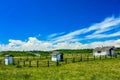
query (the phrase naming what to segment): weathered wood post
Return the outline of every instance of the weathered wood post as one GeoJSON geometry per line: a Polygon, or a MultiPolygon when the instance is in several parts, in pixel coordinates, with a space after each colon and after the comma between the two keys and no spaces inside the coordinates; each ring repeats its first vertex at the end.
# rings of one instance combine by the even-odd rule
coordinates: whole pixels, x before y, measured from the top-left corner
{"type": "Polygon", "coordinates": [[[65,58],[65,64],[67,64],[67,58],[65,58]]]}
{"type": "Polygon", "coordinates": [[[73,53],[72,56],[73,58],[73,53]]]}
{"type": "Polygon", "coordinates": [[[33,60],[35,60],[35,56],[33,56],[33,60]]]}
{"type": "Polygon", "coordinates": [[[60,65],[59,64],[59,61],[57,59],[56,66],[60,65]]]}
{"type": "Polygon", "coordinates": [[[17,63],[18,67],[20,65],[20,61],[18,59],[17,63]]]}
{"type": "Polygon", "coordinates": [[[107,55],[105,55],[105,59],[107,59],[107,55]]]}
{"type": "Polygon", "coordinates": [[[117,58],[117,54],[115,54],[115,58],[117,58]]]}
{"type": "Polygon", "coordinates": [[[21,56],[19,59],[20,60],[22,60],[21,56]]]}
{"type": "Polygon", "coordinates": [[[87,55],[87,61],[89,61],[89,55],[87,55]]]}
{"type": "Polygon", "coordinates": [[[29,60],[28,55],[26,59],[28,61],[29,60]]]}
{"type": "Polygon", "coordinates": [[[25,59],[23,62],[23,66],[25,67],[25,59]]]}
{"type": "Polygon", "coordinates": [[[46,54],[46,60],[48,58],[46,54]]]}
{"type": "Polygon", "coordinates": [[[31,67],[31,60],[29,60],[29,67],[31,67]]]}
{"type": "Polygon", "coordinates": [[[81,53],[80,60],[81,62],[82,60],[82,55],[81,53]]]}
{"type": "Polygon", "coordinates": [[[94,54],[94,56],[94,61],[96,58],[94,54]]]}
{"type": "Polygon", "coordinates": [[[100,61],[101,59],[101,54],[100,56],[100,61]]]}
{"type": "Polygon", "coordinates": [[[49,68],[49,61],[47,61],[47,64],[49,68]]]}
{"type": "Polygon", "coordinates": [[[2,61],[0,59],[0,64],[2,64],[2,61]]]}
{"type": "Polygon", "coordinates": [[[111,58],[114,56],[110,55],[111,58]]]}
{"type": "Polygon", "coordinates": [[[100,56],[100,61],[101,59],[101,54],[100,56]]]}
{"type": "Polygon", "coordinates": [[[39,59],[41,59],[41,55],[40,53],[39,59]]]}
{"type": "Polygon", "coordinates": [[[75,58],[74,56],[72,62],[75,63],[75,58]]]}
{"type": "Polygon", "coordinates": [[[37,59],[37,67],[39,67],[39,61],[37,59]]]}

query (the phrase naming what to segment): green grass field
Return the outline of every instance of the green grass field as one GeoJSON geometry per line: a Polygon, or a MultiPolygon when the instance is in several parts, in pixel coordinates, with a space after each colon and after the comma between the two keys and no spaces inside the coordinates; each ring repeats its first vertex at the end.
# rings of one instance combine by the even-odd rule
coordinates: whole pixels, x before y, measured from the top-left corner
{"type": "Polygon", "coordinates": [[[68,64],[63,64],[59,66],[42,67],[38,67],[38,68],[34,66],[32,67],[17,67],[17,65],[11,65],[7,66],[3,65],[0,65],[0,80],[120,80],[120,57],[116,58],[115,58],[103,60],[95,60],[79,62],[72,63],[72,62],[68,64]]]}

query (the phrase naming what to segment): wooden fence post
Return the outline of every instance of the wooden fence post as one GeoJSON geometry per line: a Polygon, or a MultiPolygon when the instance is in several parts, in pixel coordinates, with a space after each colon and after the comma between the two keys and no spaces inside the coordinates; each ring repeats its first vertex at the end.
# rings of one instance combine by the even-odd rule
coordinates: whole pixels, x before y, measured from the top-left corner
{"type": "Polygon", "coordinates": [[[28,61],[29,60],[28,55],[26,59],[28,61]]]}
{"type": "Polygon", "coordinates": [[[100,61],[101,59],[101,54],[100,56],[100,61]]]}
{"type": "Polygon", "coordinates": [[[117,58],[117,54],[115,54],[115,58],[117,58]]]}
{"type": "Polygon", "coordinates": [[[94,54],[94,61],[96,59],[94,54]]]}
{"type": "Polygon", "coordinates": [[[73,53],[72,56],[73,58],[73,53]]]}
{"type": "Polygon", "coordinates": [[[25,67],[25,59],[23,62],[23,66],[25,67]]]}
{"type": "Polygon", "coordinates": [[[112,58],[112,55],[109,56],[112,58]]]}
{"type": "Polygon", "coordinates": [[[31,67],[31,60],[29,60],[29,67],[31,67]]]}
{"type": "Polygon", "coordinates": [[[56,66],[60,65],[59,64],[59,61],[57,59],[56,66]]]}
{"type": "Polygon", "coordinates": [[[17,64],[19,67],[19,63],[20,63],[18,59],[17,64]]]}
{"type": "Polygon", "coordinates": [[[21,56],[19,60],[22,60],[21,56]]]}
{"type": "Polygon", "coordinates": [[[89,61],[89,55],[87,55],[87,61],[89,61]]]}
{"type": "Polygon", "coordinates": [[[40,54],[39,59],[41,59],[41,55],[40,54]]]}
{"type": "Polygon", "coordinates": [[[81,53],[80,61],[82,61],[82,55],[81,53]]]}
{"type": "Polygon", "coordinates": [[[65,58],[65,64],[67,64],[67,58],[65,58]]]}
{"type": "Polygon", "coordinates": [[[72,62],[75,63],[75,58],[74,56],[72,62]]]}
{"type": "Polygon", "coordinates": [[[46,60],[48,58],[46,54],[46,60]]]}
{"type": "Polygon", "coordinates": [[[33,60],[35,60],[35,56],[33,56],[33,60]]]}
{"type": "Polygon", "coordinates": [[[107,55],[105,55],[105,59],[107,59],[107,55]]]}
{"type": "Polygon", "coordinates": [[[39,61],[37,59],[37,67],[39,67],[39,61]]]}
{"type": "Polygon", "coordinates": [[[49,68],[49,61],[47,61],[47,64],[49,68]]]}

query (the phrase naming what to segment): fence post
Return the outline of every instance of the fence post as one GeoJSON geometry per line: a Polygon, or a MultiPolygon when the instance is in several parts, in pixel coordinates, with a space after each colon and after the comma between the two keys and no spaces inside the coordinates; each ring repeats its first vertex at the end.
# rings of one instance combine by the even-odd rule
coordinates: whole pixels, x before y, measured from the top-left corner
{"type": "Polygon", "coordinates": [[[107,59],[107,55],[105,55],[105,59],[107,59]]]}
{"type": "Polygon", "coordinates": [[[40,57],[39,55],[39,59],[42,59],[40,57]]]}
{"type": "Polygon", "coordinates": [[[23,62],[23,66],[25,67],[25,59],[23,62]]]}
{"type": "Polygon", "coordinates": [[[81,53],[80,61],[82,61],[82,55],[81,53]]]}
{"type": "Polygon", "coordinates": [[[49,68],[49,61],[47,61],[48,66],[49,68]]]}
{"type": "Polygon", "coordinates": [[[26,59],[28,62],[29,57],[28,59],[28,55],[26,59]]]}
{"type": "Polygon", "coordinates": [[[37,67],[39,67],[39,61],[37,59],[37,67]]]}
{"type": "Polygon", "coordinates": [[[109,56],[112,58],[112,55],[109,56]]]}
{"type": "Polygon", "coordinates": [[[75,63],[75,58],[74,56],[72,62],[75,63]]]}
{"type": "Polygon", "coordinates": [[[35,56],[33,56],[33,60],[35,60],[35,56]]]}
{"type": "Polygon", "coordinates": [[[73,54],[72,55],[73,57],[73,54]]]}
{"type": "Polygon", "coordinates": [[[101,59],[101,54],[100,56],[100,61],[101,59]]]}
{"type": "Polygon", "coordinates": [[[17,65],[19,66],[19,62],[20,63],[18,59],[17,65]]]}
{"type": "Polygon", "coordinates": [[[67,58],[65,58],[65,64],[67,64],[67,58]]]}
{"type": "Polygon", "coordinates": [[[21,56],[19,60],[22,60],[21,56]]]}
{"type": "Polygon", "coordinates": [[[46,60],[48,58],[46,54],[46,60]]]}
{"type": "Polygon", "coordinates": [[[87,55],[87,61],[89,61],[89,55],[87,55]]]}
{"type": "Polygon", "coordinates": [[[60,65],[59,64],[59,61],[57,59],[56,66],[60,65]]]}
{"type": "Polygon", "coordinates": [[[29,62],[29,67],[31,67],[31,59],[29,62]]]}
{"type": "Polygon", "coordinates": [[[96,59],[94,54],[94,61],[96,59]]]}
{"type": "Polygon", "coordinates": [[[115,58],[117,58],[117,54],[115,54],[115,58]]]}

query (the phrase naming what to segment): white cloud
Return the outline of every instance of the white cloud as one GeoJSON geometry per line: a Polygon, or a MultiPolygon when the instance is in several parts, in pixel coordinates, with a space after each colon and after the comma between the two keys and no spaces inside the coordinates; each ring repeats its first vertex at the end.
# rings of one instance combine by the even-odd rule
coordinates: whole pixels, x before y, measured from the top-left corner
{"type": "MultiPolygon", "coordinates": [[[[87,29],[85,28],[86,29],[77,30],[62,36],[60,36],[56,38],[52,39],[56,44],[58,42],[71,41],[76,39],[76,35],[77,36],[86,32],[87,29]]],[[[78,40],[79,39],[77,39],[77,40],[78,40]]]]}
{"type": "Polygon", "coordinates": [[[49,39],[53,38],[57,36],[63,35],[65,32],[60,32],[62,33],[54,33],[49,35],[48,38],[49,39]]]}
{"type": "Polygon", "coordinates": [[[115,37],[120,36],[120,31],[114,33],[107,35],[109,34],[97,34],[85,36],[88,38],[98,38],[96,39],[101,38],[106,38],[113,37],[117,36],[115,37]]]}
{"type": "Polygon", "coordinates": [[[103,46],[113,46],[120,47],[120,40],[119,38],[116,40],[112,39],[114,40],[108,40],[101,42],[100,39],[103,38],[108,38],[117,37],[115,36],[119,37],[120,36],[120,31],[118,31],[118,30],[120,26],[120,18],[116,18],[112,17],[111,18],[107,18],[101,22],[99,23],[94,24],[89,27],[81,29],[71,32],[67,34],[63,33],[56,33],[49,35],[47,40],[40,40],[36,38],[38,37],[29,37],[27,41],[23,41],[19,40],[10,39],[8,44],[0,44],[0,50],[5,51],[10,50],[21,51],[26,50],[24,51],[35,50],[40,50],[44,51],[60,49],[78,49],[89,48],[93,48],[103,46]],[[89,39],[87,40],[94,39],[99,39],[99,41],[95,41],[90,43],[84,43],[84,44],[79,41],[83,41],[89,39]],[[108,31],[110,31],[110,33],[105,33],[108,31]],[[111,30],[113,30],[114,28],[114,31],[111,32],[111,30]]]}
{"type": "MultiPolygon", "coordinates": [[[[110,18],[107,18],[101,22],[100,23],[96,23],[92,25],[89,27],[88,27],[74,31],[64,35],[60,36],[54,37],[52,40],[57,43],[60,42],[69,41],[67,42],[74,40],[78,40],[76,41],[80,40],[79,41],[83,39],[84,37],[84,39],[100,38],[109,37],[111,37],[120,36],[119,33],[120,32],[111,32],[111,34],[105,34],[105,32],[115,29],[116,29],[116,30],[120,28],[120,17],[116,18],[112,17],[108,17],[110,18]],[[86,35],[83,34],[89,33],[87,32],[91,32],[92,31],[94,32],[88,35],[86,35]],[[83,38],[78,38],[78,36],[80,36],[83,35],[85,36],[83,36],[83,38]]],[[[54,34],[51,36],[56,36],[56,34],[54,34]]]]}
{"type": "Polygon", "coordinates": [[[25,50],[23,51],[35,50],[39,50],[46,51],[60,49],[77,49],[92,48],[104,46],[113,46],[120,47],[120,39],[114,40],[110,40],[102,42],[98,41],[99,42],[94,42],[86,44],[83,44],[79,42],[64,42],[56,43],[56,44],[46,41],[41,41],[34,37],[30,37],[27,42],[22,41],[18,40],[8,40],[10,41],[9,44],[5,45],[4,44],[0,45],[0,50],[5,51],[11,50],[14,51],[21,51],[25,50]]]}
{"type": "Polygon", "coordinates": [[[111,34],[105,34],[106,31],[109,31],[115,29],[119,29],[120,27],[120,18],[116,18],[112,17],[113,18],[107,18],[103,21],[101,23],[97,23],[93,25],[90,27],[89,27],[88,31],[95,30],[95,32],[91,34],[86,36],[86,38],[98,38],[111,37],[119,36],[119,32],[111,32],[111,34]]]}

